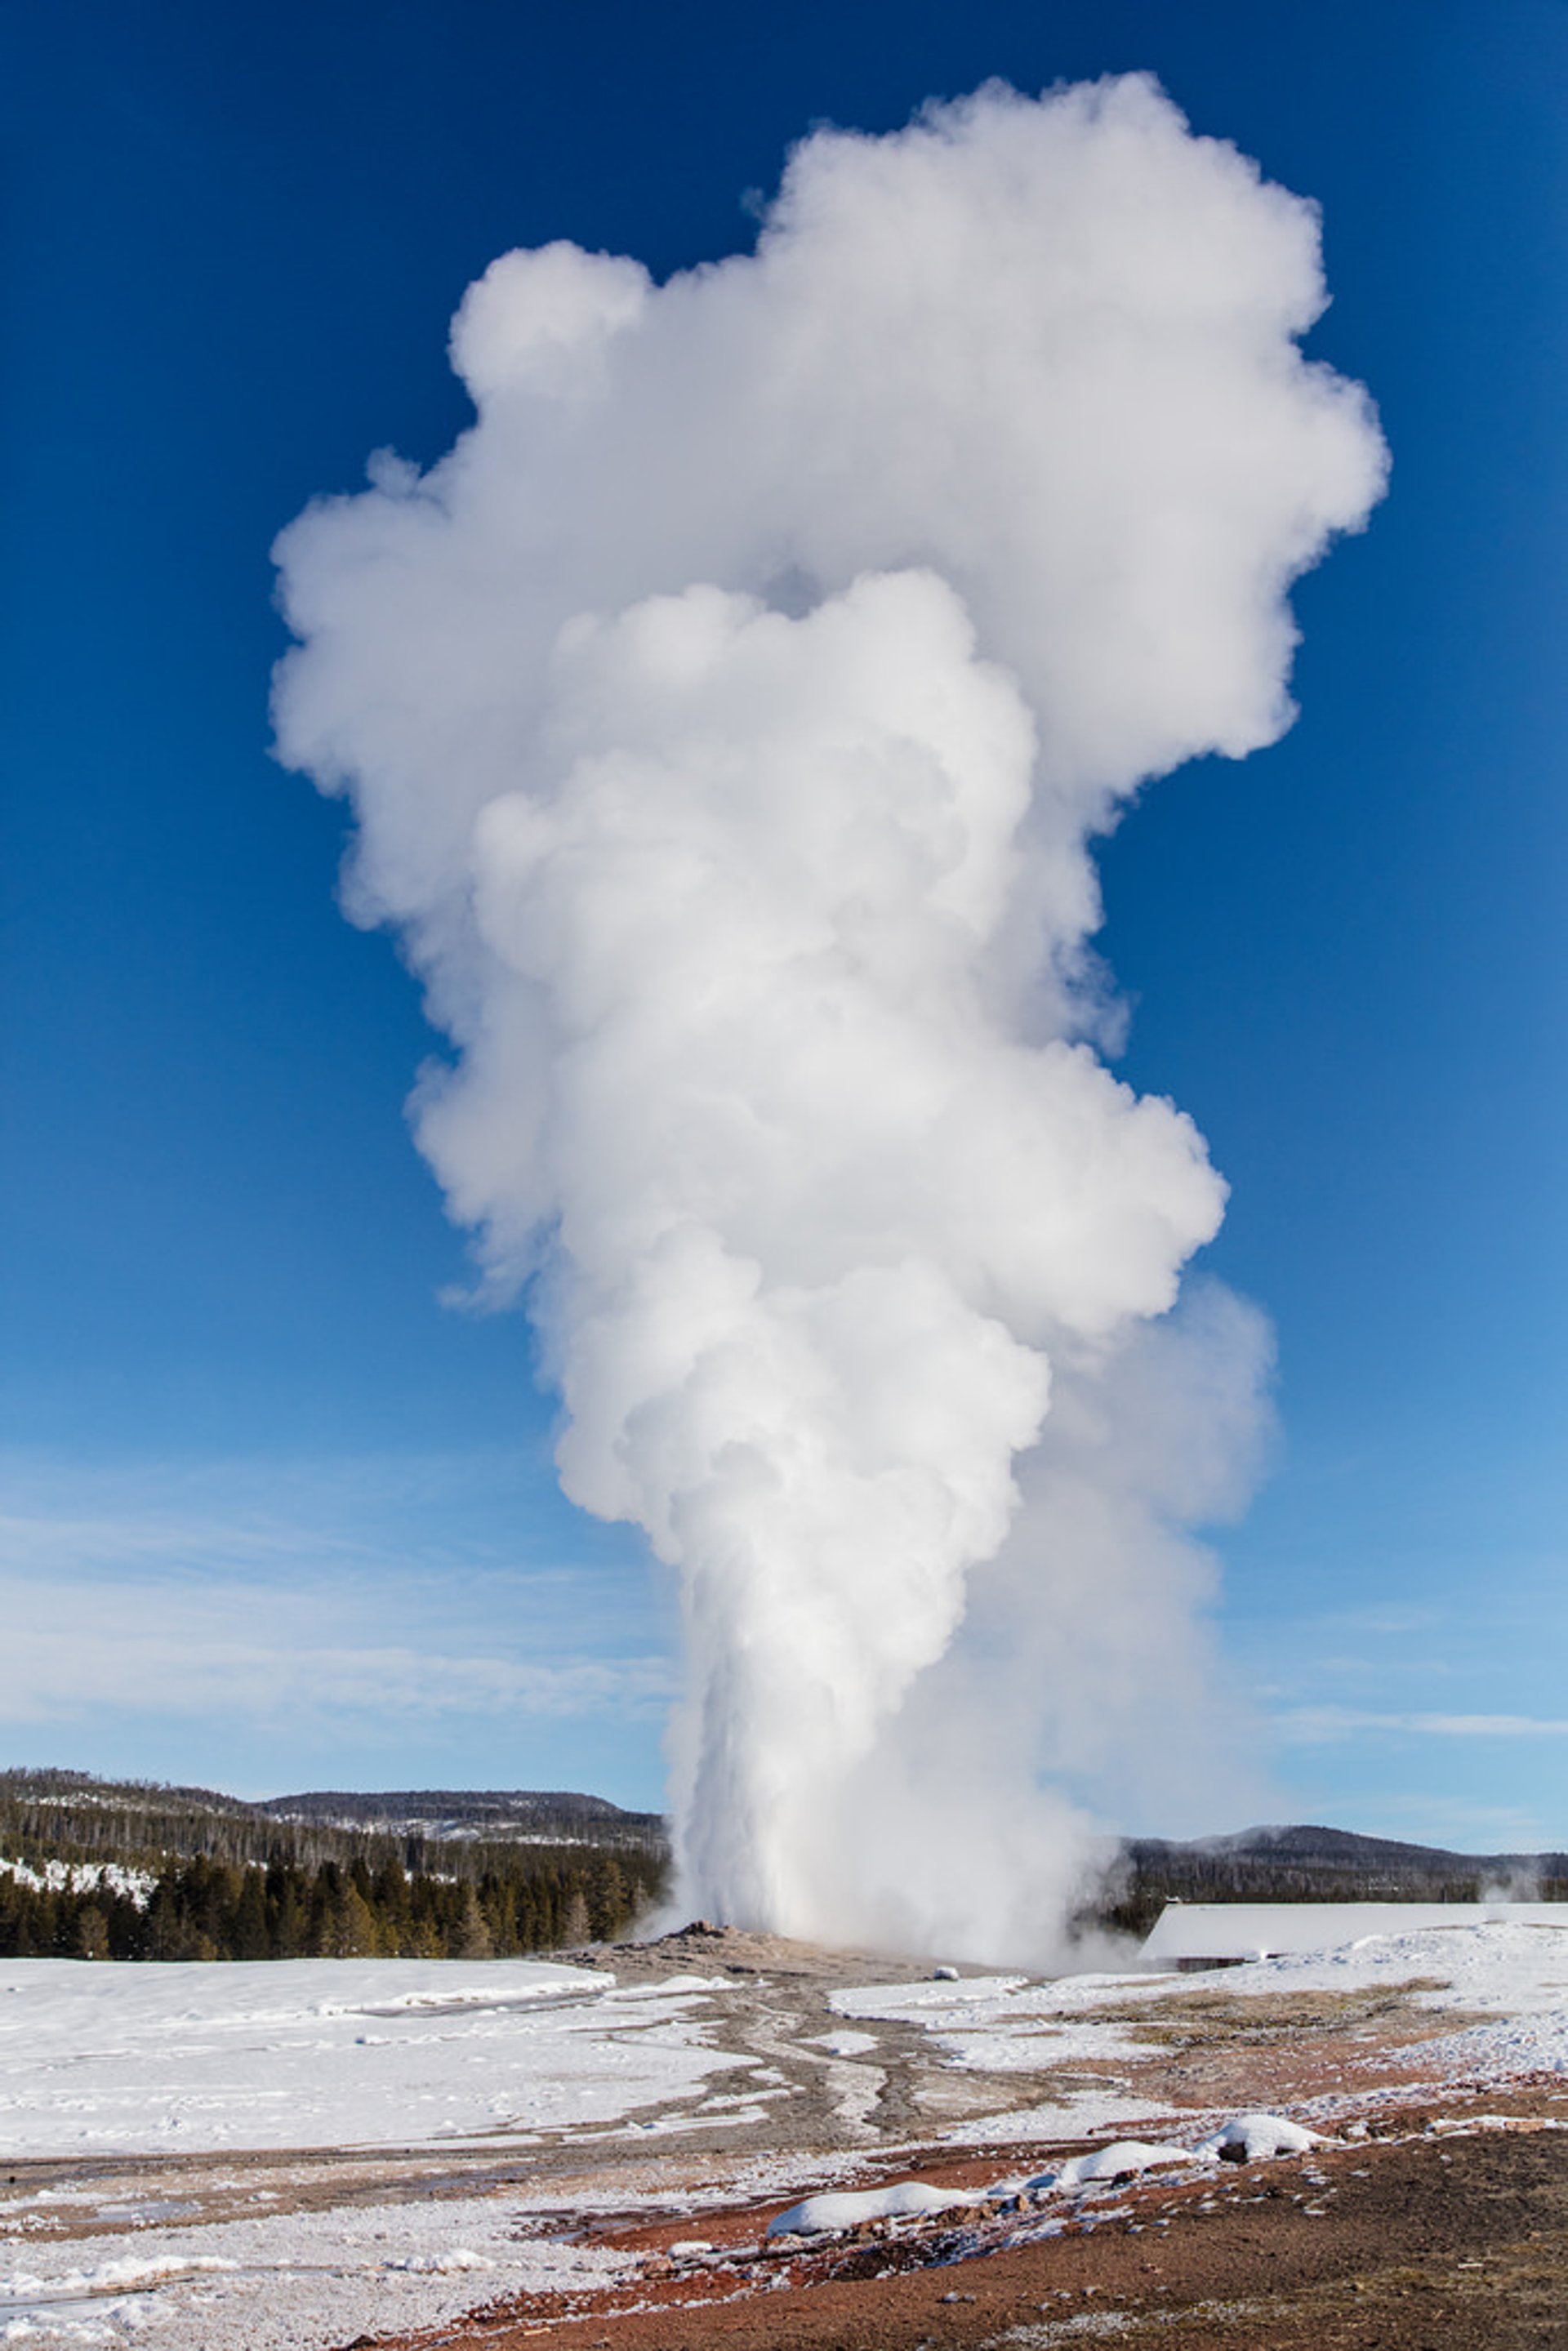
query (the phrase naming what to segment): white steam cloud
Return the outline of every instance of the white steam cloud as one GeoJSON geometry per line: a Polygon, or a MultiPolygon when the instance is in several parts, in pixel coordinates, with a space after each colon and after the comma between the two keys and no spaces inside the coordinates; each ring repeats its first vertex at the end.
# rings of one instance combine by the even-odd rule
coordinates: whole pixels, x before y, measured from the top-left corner
{"type": "Polygon", "coordinates": [[[282,756],[355,802],[351,912],[396,927],[457,1058],[421,1081],[416,1132],[499,1297],[527,1281],[567,1415],[558,1457],[565,1490],[590,1511],[635,1521],[681,1579],[688,1678],[673,1740],[674,1817],[686,1899],[717,1915],[810,1935],[876,1936],[998,1956],[1040,1948],[1071,1899],[1085,1830],[1036,1768],[1113,1761],[1161,1688],[1190,1698],[1203,1667],[1193,1616],[1207,1568],[1181,1529],[1219,1507],[1255,1422],[1261,1325],[1221,1293],[1172,1315],[1183,1264],[1218,1228],[1225,1189],[1186,1116],[1117,1082],[1092,1050],[1107,1017],[1088,943],[1101,917],[1089,843],[1143,780],[1205,750],[1242,756],[1288,724],[1289,582],[1378,496],[1385,455],[1364,396],[1297,349],[1323,304],[1315,214],[1134,77],[1029,100],[994,85],[887,138],[821,131],[796,150],[754,252],[653,285],[639,264],[561,245],[503,256],[466,294],[451,346],[479,420],[428,475],[382,455],[365,495],[315,505],[279,542],[292,653],[276,702],[282,756]]]}

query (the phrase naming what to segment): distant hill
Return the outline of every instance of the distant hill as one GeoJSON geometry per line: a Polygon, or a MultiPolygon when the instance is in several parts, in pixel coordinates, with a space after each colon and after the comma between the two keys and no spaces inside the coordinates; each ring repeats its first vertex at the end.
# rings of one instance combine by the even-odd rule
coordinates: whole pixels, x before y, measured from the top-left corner
{"type": "Polygon", "coordinates": [[[71,1771],[0,1771],[0,1956],[180,1959],[357,1956],[502,1957],[621,1936],[663,1896],[669,1854],[662,1820],[571,1792],[406,1792],[368,1795],[321,1792],[252,1803],[207,1789],[101,1780],[71,1771]]]}
{"type": "Polygon", "coordinates": [[[256,1808],[274,1819],[448,1841],[485,1838],[577,1843],[638,1842],[663,1846],[665,1827],[658,1813],[627,1812],[597,1796],[566,1792],[495,1792],[413,1791],[367,1793],[320,1792],[267,1799],[256,1808]]]}
{"type": "Polygon", "coordinates": [[[1478,1901],[1495,1888],[1538,1894],[1542,1899],[1568,1899],[1568,1853],[1475,1855],[1366,1836],[1319,1825],[1263,1826],[1190,1842],[1128,1840],[1097,1916],[1130,1931],[1146,1932],[1169,1899],[1210,1902],[1478,1901]]]}
{"type": "Polygon", "coordinates": [[[154,1866],[163,1859],[198,1857],[242,1866],[285,1861],[313,1868],[325,1862],[378,1867],[392,1860],[405,1869],[477,1880],[487,1869],[516,1867],[519,1848],[591,1847],[662,1864],[668,1847],[663,1822],[657,1814],[625,1812],[601,1798],[566,1792],[401,1792],[391,1793],[315,1792],[251,1802],[210,1790],[154,1782],[110,1781],[67,1770],[0,1770],[0,1857],[154,1866]]]}

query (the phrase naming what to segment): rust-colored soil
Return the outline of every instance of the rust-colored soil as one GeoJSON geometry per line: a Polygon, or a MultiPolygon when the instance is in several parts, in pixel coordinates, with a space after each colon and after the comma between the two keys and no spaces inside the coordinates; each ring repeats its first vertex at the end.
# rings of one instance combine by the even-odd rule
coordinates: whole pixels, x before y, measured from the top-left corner
{"type": "MultiPolygon", "coordinates": [[[[537,2298],[477,2314],[457,2329],[378,2344],[376,2351],[519,2351],[556,2341],[576,2351],[1034,2351],[1103,2341],[1138,2351],[1561,2351],[1568,2343],[1568,2093],[1557,2079],[1421,2107],[1379,2110],[1370,2137],[1330,2144],[1307,2157],[1222,2168],[1214,2183],[1176,2188],[1145,2177],[1087,2204],[1053,2236],[1009,2244],[1009,2220],[946,2216],[915,2237],[896,2234],[791,2254],[759,2250],[768,2207],[617,2234],[615,2242],[652,2257],[636,2285],[564,2306],[537,2298]],[[658,2250],[698,2227],[720,2257],[663,2259],[658,2250]]],[[[948,2158],[909,2167],[950,2187],[995,2179],[1005,2164],[982,2153],[958,2164],[948,2158]]]]}

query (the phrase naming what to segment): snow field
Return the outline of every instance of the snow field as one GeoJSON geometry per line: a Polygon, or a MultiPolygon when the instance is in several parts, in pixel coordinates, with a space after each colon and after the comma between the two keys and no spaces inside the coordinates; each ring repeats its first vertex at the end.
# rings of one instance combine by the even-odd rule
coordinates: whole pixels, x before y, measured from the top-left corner
{"type": "MultiPolygon", "coordinates": [[[[317,2351],[361,2334],[435,2325],[497,2296],[599,2284],[631,2273],[635,2258],[551,2239],[586,2203],[565,2183],[298,2211],[242,2211],[200,2223],[182,2198],[182,2170],[141,2201],[105,2202],[92,2185],[92,2158],[301,2149],[544,2146],[559,2133],[630,2144],[770,2113],[782,2083],[726,2021],[732,1980],[686,1977],[622,1990],[609,1975],[540,1962],[331,1962],[144,1966],[20,1960],[0,1964],[0,2153],[84,2162],[84,2176],[0,2192],[0,2345],[199,2351],[317,2351]]],[[[805,2043],[847,2076],[876,2081],[877,2024],[915,2027],[942,2065],[995,2081],[1000,2111],[979,2111],[946,2133],[950,2143],[1108,2137],[1113,2142],[988,2191],[1040,2204],[1031,2228],[1050,2234],[1072,2199],[1112,2194],[1117,2179],[1146,2170],[1216,2174],[1228,2146],[1254,2159],[1304,2151],[1313,2137],[1276,2115],[1237,2115],[1193,2146],[1111,2137],[1159,2113],[1120,2090],[1056,2091],[1053,2105],[1001,2107],[1008,2087],[1034,2069],[1137,2055],[1147,2010],[1203,1987],[1236,1998],[1437,1984],[1411,1997],[1432,2014],[1433,2038],[1409,2052],[1426,2079],[1500,2080],[1519,2071],[1568,2071],[1568,1929],[1515,1919],[1381,1935],[1228,1970],[1222,1978],[1104,1973],[1036,1984],[1015,1975],[841,1989],[831,2000],[845,2024],[805,2043]],[[1457,2009],[1489,2021],[1456,2027],[1457,2009]]],[[[834,2159],[780,2153],[742,2158],[677,2208],[814,2189],[773,2226],[777,2236],[831,2234],[878,2219],[897,2229],[978,2199],[914,2181],[871,2190],[821,2191],[834,2159]]],[[[627,2180],[614,2202],[676,2213],[666,2194],[646,2195],[627,2180]]]]}
{"type": "Polygon", "coordinates": [[[748,2062],[709,2045],[688,2014],[716,1987],[692,1979],[622,1991],[610,1976],[542,1962],[294,1961],[218,1964],[120,1964],[37,1960],[0,1962],[0,2154],[14,2157],[401,2145],[495,2137],[521,2138],[570,2126],[617,2124],[643,2110],[700,2095],[710,2073],[748,2062]]]}

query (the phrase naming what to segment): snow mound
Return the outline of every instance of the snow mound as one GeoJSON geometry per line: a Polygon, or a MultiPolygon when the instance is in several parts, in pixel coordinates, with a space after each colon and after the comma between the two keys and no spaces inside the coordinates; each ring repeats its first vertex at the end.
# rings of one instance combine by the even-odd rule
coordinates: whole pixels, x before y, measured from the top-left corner
{"type": "Polygon", "coordinates": [[[1068,2192],[1102,2182],[1113,2180],[1161,2167],[1192,2163],[1194,2150],[1173,2145],[1128,2140],[1116,2142],[1069,2159],[1057,2168],[1026,2182],[1023,2193],[1068,2192]]]}
{"type": "Polygon", "coordinates": [[[875,2190],[827,2192],[810,2197],[776,2217],[768,2226],[768,2237],[839,2233],[872,2220],[930,2214],[974,2201],[972,2194],[946,2192],[921,2181],[910,2180],[875,2190]]]}
{"type": "Polygon", "coordinates": [[[1248,2161],[1307,2151],[1322,2143],[1321,2136],[1286,2119],[1264,2113],[1253,2113],[1229,2118],[1219,2130],[1198,2143],[1196,2152],[1200,2156],[1248,2161]]]}

